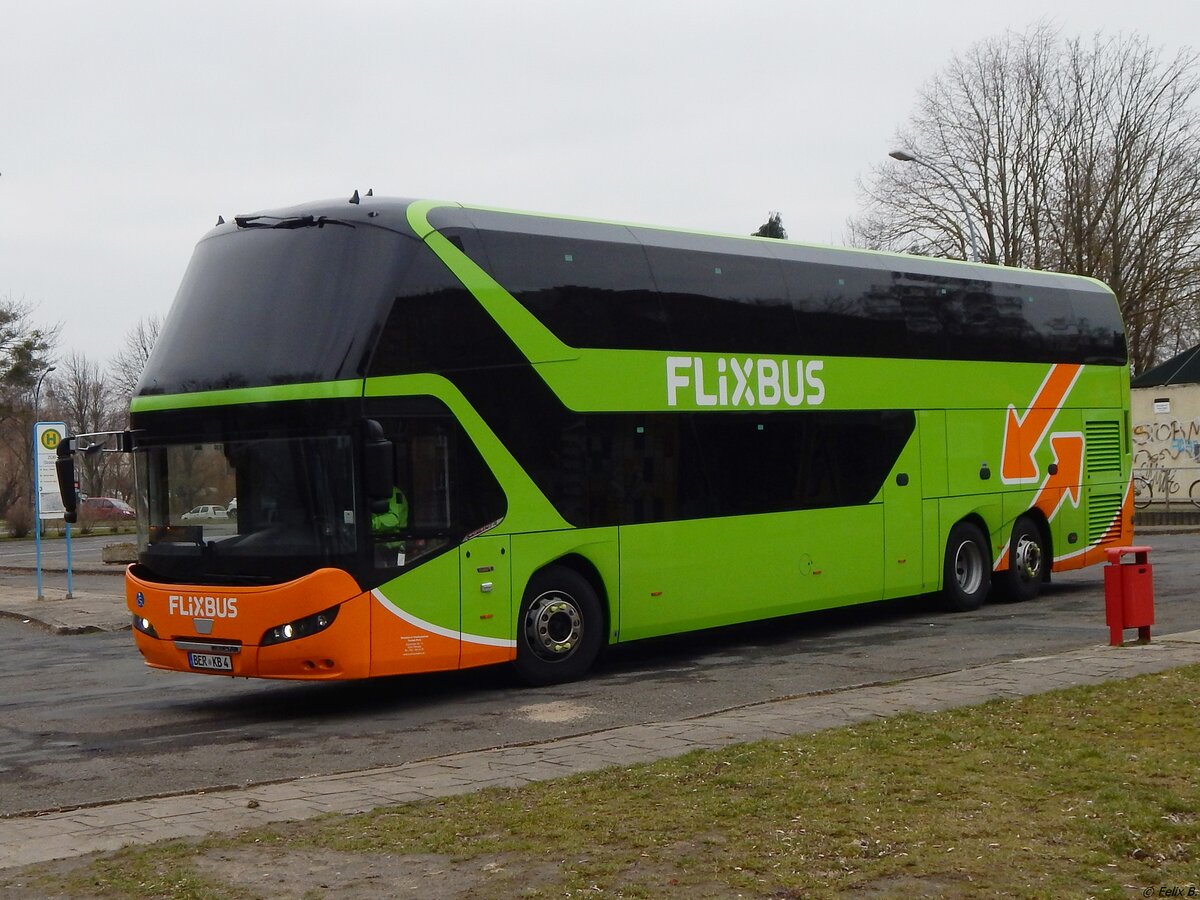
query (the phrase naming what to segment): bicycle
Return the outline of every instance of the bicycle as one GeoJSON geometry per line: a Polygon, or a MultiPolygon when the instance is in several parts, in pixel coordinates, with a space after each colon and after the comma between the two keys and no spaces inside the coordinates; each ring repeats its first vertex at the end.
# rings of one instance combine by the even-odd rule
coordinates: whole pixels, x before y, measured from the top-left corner
{"type": "MultiPolygon", "coordinates": [[[[1145,509],[1154,501],[1155,483],[1157,482],[1158,491],[1169,506],[1171,496],[1179,492],[1181,485],[1175,479],[1171,470],[1164,469],[1153,473],[1149,478],[1137,475],[1133,477],[1133,500],[1135,509],[1145,509]]],[[[1188,499],[1193,507],[1200,509],[1200,477],[1189,484],[1188,499]]]]}
{"type": "Polygon", "coordinates": [[[1135,509],[1144,509],[1149,506],[1153,495],[1152,486],[1149,480],[1140,476],[1133,477],[1133,487],[1134,493],[1133,500],[1135,509]]]}

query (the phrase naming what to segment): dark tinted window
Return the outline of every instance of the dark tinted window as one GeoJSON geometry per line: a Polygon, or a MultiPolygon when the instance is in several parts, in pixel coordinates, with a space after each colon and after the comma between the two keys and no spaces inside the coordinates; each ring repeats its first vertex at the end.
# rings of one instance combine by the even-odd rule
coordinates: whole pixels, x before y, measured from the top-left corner
{"type": "Polygon", "coordinates": [[[430,249],[422,245],[397,291],[370,366],[371,376],[427,372],[443,372],[458,369],[521,364],[527,361],[478,302],[430,249]]]}
{"type": "Polygon", "coordinates": [[[1040,362],[1102,362],[1119,365],[1125,358],[1124,334],[1114,300],[1106,295],[1055,288],[872,269],[857,269],[795,261],[782,262],[789,298],[796,310],[800,340],[793,352],[800,355],[833,355],[1040,362]]]}
{"type": "Polygon", "coordinates": [[[798,341],[792,352],[798,355],[893,356],[905,345],[903,306],[895,296],[880,283],[880,276],[888,273],[817,264],[785,261],[782,267],[788,298],[796,313],[798,341]]]}
{"type": "MultiPolygon", "coordinates": [[[[744,253],[718,252],[706,247],[688,249],[666,246],[646,245],[646,253],[666,313],[674,350],[693,351],[787,353],[796,344],[795,323],[779,264],[772,258],[751,253],[758,246],[747,242],[744,253]]],[[[655,236],[650,232],[643,239],[651,239],[655,236]]]]}
{"type": "Polygon", "coordinates": [[[564,342],[576,347],[659,348],[669,344],[665,320],[642,247],[624,226],[488,212],[470,211],[482,246],[482,253],[466,247],[466,253],[564,342]]]}
{"type": "Polygon", "coordinates": [[[465,251],[566,344],[583,347],[870,357],[1121,363],[1126,356],[1123,331],[1113,298],[1099,293],[813,261],[792,245],[486,211],[447,210],[433,220],[453,229],[467,218],[479,229],[481,247],[465,251]]]}
{"type": "Polygon", "coordinates": [[[513,453],[565,518],[579,526],[626,524],[866,504],[876,495],[914,427],[913,413],[819,411],[799,413],[571,414],[551,420],[559,427],[539,427],[536,452],[522,442],[513,453]]]}
{"type": "Polygon", "coordinates": [[[295,578],[326,565],[358,571],[356,519],[360,506],[356,491],[357,458],[350,431],[362,411],[359,402],[329,400],[223,406],[133,414],[133,428],[138,429],[139,559],[145,575],[186,583],[277,583],[295,578]],[[192,507],[227,503],[237,497],[238,516],[212,519],[201,510],[198,520],[183,519],[192,507]]]}
{"type": "Polygon", "coordinates": [[[1127,348],[1124,328],[1116,302],[1099,295],[1073,295],[1074,310],[1080,333],[1080,361],[1093,364],[1124,365],[1127,361],[1127,348]]]}
{"type": "Polygon", "coordinates": [[[499,521],[506,512],[506,499],[490,470],[465,432],[440,401],[429,397],[401,397],[372,400],[368,408],[392,444],[395,462],[396,486],[388,511],[372,516],[371,533],[375,566],[382,568],[409,567],[426,557],[456,544],[467,536],[499,521]]]}
{"type": "MultiPolygon", "coordinates": [[[[704,516],[738,515],[809,508],[860,505],[872,501],[912,432],[915,419],[911,412],[842,412],[822,411],[797,414],[689,414],[704,458],[708,491],[704,516]]],[[[688,491],[700,489],[701,485],[686,485],[688,491]]]]}
{"type": "Polygon", "coordinates": [[[367,226],[332,225],[290,229],[246,229],[209,237],[197,246],[169,315],[139,385],[139,395],[310,382],[362,377],[390,299],[417,242],[385,230],[367,226]]]}

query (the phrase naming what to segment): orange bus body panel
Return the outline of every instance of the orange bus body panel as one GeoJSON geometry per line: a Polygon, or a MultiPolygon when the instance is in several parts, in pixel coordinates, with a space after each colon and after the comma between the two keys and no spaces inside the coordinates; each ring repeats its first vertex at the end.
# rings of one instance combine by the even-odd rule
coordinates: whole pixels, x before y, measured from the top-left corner
{"type": "Polygon", "coordinates": [[[379,599],[371,596],[371,676],[407,674],[458,669],[460,662],[460,641],[431,631],[407,620],[390,611],[379,599]]]}
{"type": "Polygon", "coordinates": [[[134,628],[135,641],[148,665],[156,668],[237,676],[314,680],[366,678],[370,671],[370,608],[373,601],[345,571],[326,568],[285,584],[266,586],[163,585],[140,579],[129,570],[126,579],[127,605],[132,615],[147,618],[159,635],[156,639],[134,628]],[[263,647],[259,645],[267,630],[309,616],[335,606],[339,609],[333,624],[315,635],[263,647]],[[176,640],[200,643],[241,643],[238,652],[232,654],[232,671],[195,670],[189,666],[188,651],[175,646],[176,640]]]}
{"type": "Polygon", "coordinates": [[[179,584],[163,585],[143,580],[128,571],[126,582],[127,606],[133,615],[146,618],[157,631],[157,639],[135,628],[134,640],[147,665],[158,669],[234,676],[304,680],[338,680],[450,670],[508,662],[515,658],[515,646],[498,647],[436,632],[404,616],[369,592],[363,592],[351,576],[341,570],[323,569],[289,583],[261,587],[223,587],[179,584]],[[339,607],[334,623],[318,634],[261,647],[262,636],[272,628],[334,607],[339,607]],[[191,668],[188,650],[176,646],[176,642],[238,644],[230,671],[191,668]]]}

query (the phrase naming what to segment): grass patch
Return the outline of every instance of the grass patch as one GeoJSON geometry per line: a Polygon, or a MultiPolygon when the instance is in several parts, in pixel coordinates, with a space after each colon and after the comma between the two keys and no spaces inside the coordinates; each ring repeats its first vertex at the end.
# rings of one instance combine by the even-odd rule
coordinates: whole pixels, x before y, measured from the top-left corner
{"type": "MultiPolygon", "coordinates": [[[[1010,895],[1044,897],[1141,894],[1143,890],[1197,885],[1200,858],[1200,666],[929,715],[911,714],[797,738],[700,752],[650,765],[620,768],[509,790],[499,790],[203,840],[121,851],[67,872],[44,866],[22,871],[21,879],[37,878],[39,891],[65,896],[190,898],[301,895],[371,896],[372,878],[388,877],[394,887],[412,880],[420,896],[558,896],[604,892],[611,896],[836,896],[852,891],[884,896],[1010,895]],[[260,871],[275,866],[296,892],[237,875],[242,868],[260,871]]],[[[15,873],[0,877],[0,889],[13,887],[15,873]]]]}

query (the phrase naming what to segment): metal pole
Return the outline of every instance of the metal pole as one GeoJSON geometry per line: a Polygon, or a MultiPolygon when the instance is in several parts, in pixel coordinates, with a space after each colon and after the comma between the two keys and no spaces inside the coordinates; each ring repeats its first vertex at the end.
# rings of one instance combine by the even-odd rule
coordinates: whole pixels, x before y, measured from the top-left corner
{"type": "Polygon", "coordinates": [[[37,439],[38,424],[35,411],[35,422],[33,426],[32,448],[33,454],[32,460],[33,478],[34,516],[36,571],[37,600],[44,601],[42,567],[40,506],[40,489],[38,468],[37,439]]]}
{"type": "Polygon", "coordinates": [[[51,364],[42,372],[35,385],[33,408],[34,419],[31,450],[32,454],[31,461],[34,507],[35,556],[37,600],[44,600],[41,543],[40,492],[40,484],[38,466],[37,434],[40,417],[39,403],[41,386],[46,376],[57,368],[51,364]]]}
{"type": "Polygon", "coordinates": [[[931,170],[945,182],[957,199],[968,231],[971,253],[974,261],[983,262],[978,236],[973,220],[963,196],[945,172],[926,160],[906,151],[900,150],[895,150],[889,153],[890,157],[902,162],[913,162],[931,170]]]}

